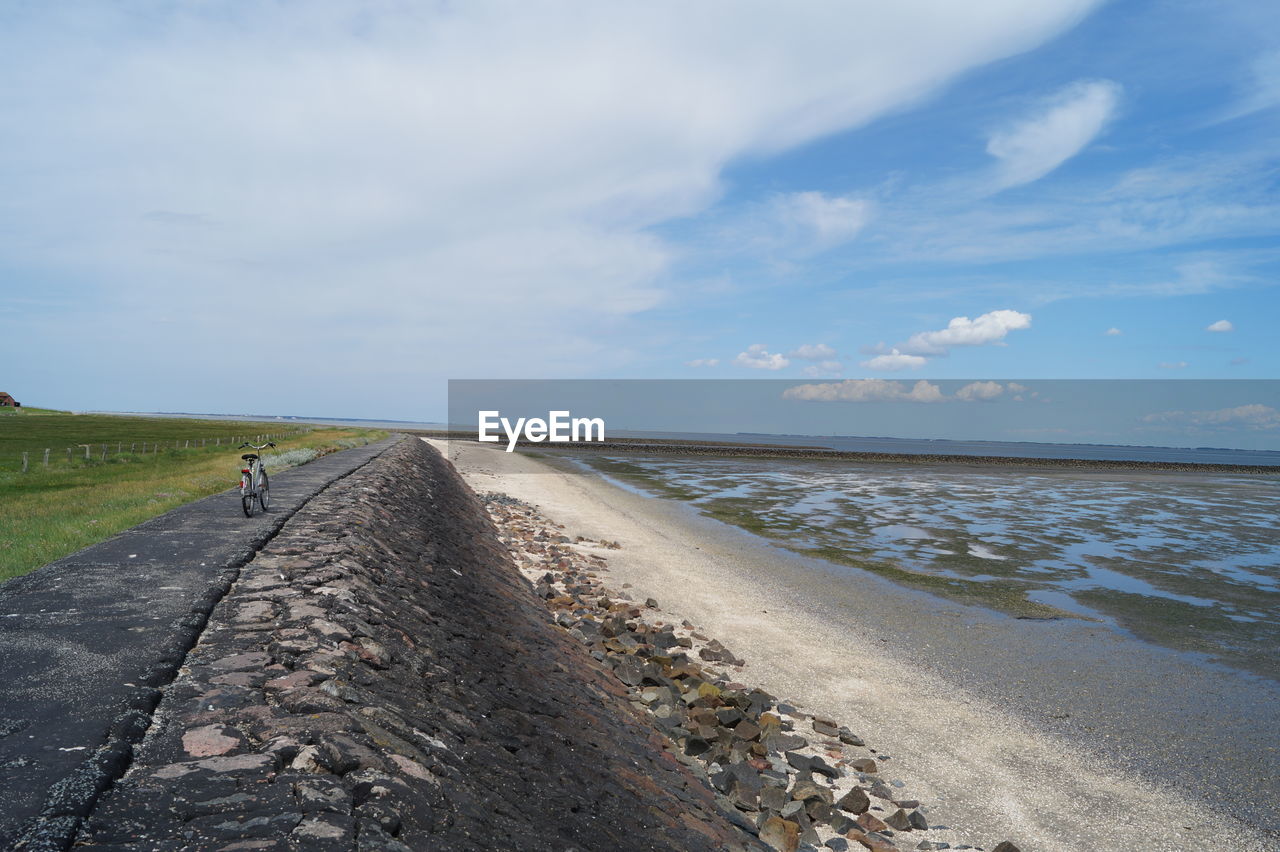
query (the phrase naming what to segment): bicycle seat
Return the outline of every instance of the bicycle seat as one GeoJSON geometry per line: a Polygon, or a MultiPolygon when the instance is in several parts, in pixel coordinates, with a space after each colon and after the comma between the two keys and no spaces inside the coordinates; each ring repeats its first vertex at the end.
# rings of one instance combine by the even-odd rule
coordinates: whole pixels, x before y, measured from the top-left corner
{"type": "Polygon", "coordinates": [[[258,458],[258,454],[243,454],[241,458],[244,460],[253,460],[258,458]]]}

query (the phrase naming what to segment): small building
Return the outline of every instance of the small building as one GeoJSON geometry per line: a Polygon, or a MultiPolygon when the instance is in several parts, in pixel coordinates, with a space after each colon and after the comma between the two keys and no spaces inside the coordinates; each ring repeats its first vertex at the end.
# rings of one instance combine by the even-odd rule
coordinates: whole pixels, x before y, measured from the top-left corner
{"type": "Polygon", "coordinates": [[[21,407],[21,404],[17,401],[9,394],[5,392],[0,392],[0,407],[9,407],[16,408],[21,407]]]}

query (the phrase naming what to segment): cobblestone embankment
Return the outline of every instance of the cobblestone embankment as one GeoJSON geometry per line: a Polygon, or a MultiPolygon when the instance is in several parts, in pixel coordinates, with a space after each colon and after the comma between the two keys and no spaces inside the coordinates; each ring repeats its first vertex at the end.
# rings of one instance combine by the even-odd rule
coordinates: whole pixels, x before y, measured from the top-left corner
{"type": "Polygon", "coordinates": [[[391,439],[336,453],[273,475],[271,511],[244,517],[236,488],[192,502],[0,586],[0,817],[0,848],[61,849],[68,847],[95,801],[128,767],[135,746],[146,733],[153,710],[187,654],[202,633],[211,612],[246,564],[307,501],[396,443],[391,439]]]}
{"type": "Polygon", "coordinates": [[[558,850],[759,849],[759,841],[733,824],[741,821],[671,750],[671,742],[631,705],[621,682],[553,621],[514,567],[477,500],[445,461],[417,440],[407,440],[307,504],[249,564],[211,616],[208,627],[165,696],[127,775],[103,797],[86,822],[77,843],[98,849],[339,850],[558,850]]]}

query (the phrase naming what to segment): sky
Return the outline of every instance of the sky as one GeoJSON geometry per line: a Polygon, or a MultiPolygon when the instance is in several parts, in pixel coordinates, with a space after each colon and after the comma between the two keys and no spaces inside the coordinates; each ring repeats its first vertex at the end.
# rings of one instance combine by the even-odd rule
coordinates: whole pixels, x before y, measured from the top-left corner
{"type": "MultiPolygon", "coordinates": [[[[559,431],[572,440],[600,440],[598,433],[572,435],[572,421],[598,418],[605,437],[684,434],[873,437],[963,441],[1059,443],[1274,451],[1257,463],[1277,465],[1280,383],[1274,380],[1081,380],[1037,379],[1024,381],[895,379],[792,380],[731,378],[695,380],[450,380],[448,423],[457,431],[506,437],[523,432],[522,421],[560,422],[559,431]]],[[[1186,456],[1165,454],[1164,460],[1189,460],[1186,456]]]]}
{"type": "MultiPolygon", "coordinates": [[[[443,420],[448,379],[731,378],[899,382],[908,392],[921,380],[1116,379],[1271,379],[1280,377],[1280,180],[1280,5],[1260,0],[870,2],[335,2],[81,2],[0,4],[0,387],[26,404],[83,410],[189,411],[443,420]]],[[[1255,429],[1280,434],[1278,401],[1241,400],[1255,429]]],[[[1213,413],[1193,399],[1175,410],[1213,413]]]]}

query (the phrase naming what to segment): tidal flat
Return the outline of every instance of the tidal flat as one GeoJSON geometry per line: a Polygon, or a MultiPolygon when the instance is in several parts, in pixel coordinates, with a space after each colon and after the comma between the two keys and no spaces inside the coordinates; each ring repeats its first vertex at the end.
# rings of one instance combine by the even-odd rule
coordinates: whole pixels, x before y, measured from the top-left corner
{"type": "Polygon", "coordinates": [[[824,559],[855,577],[860,570],[965,603],[979,603],[1022,618],[1075,618],[1093,620],[1142,639],[1280,681],[1280,482],[1275,477],[1239,474],[1069,471],[734,458],[583,454],[578,462],[649,495],[682,501],[703,514],[736,525],[795,552],[824,559]]]}

